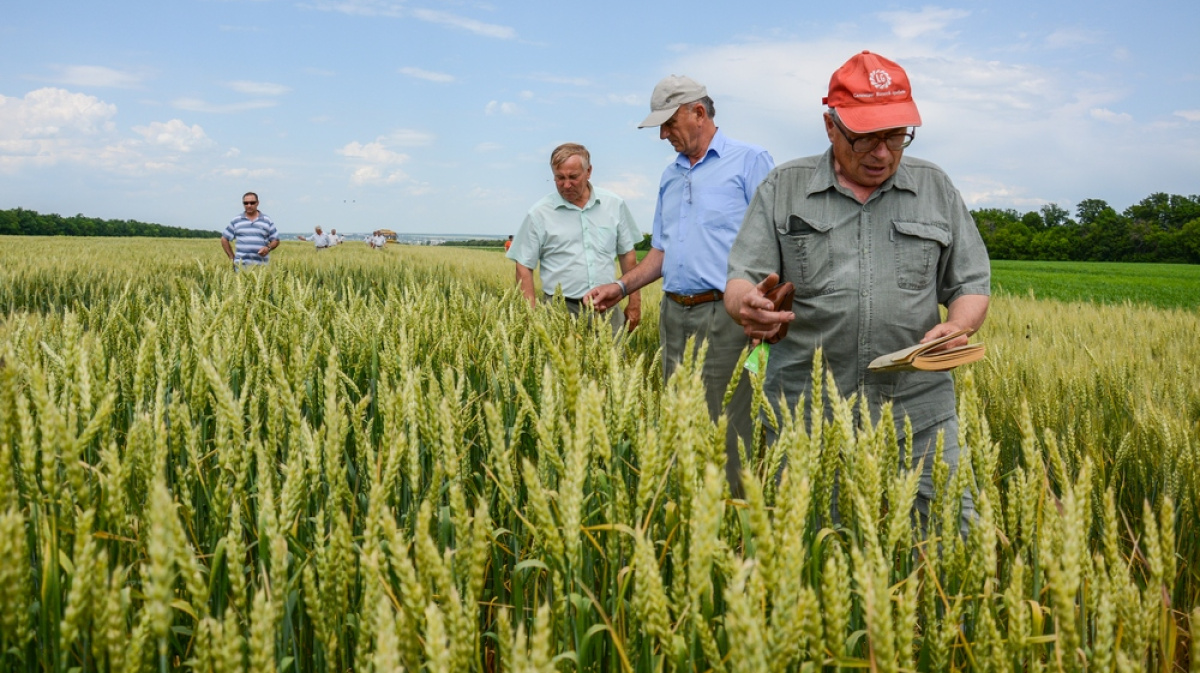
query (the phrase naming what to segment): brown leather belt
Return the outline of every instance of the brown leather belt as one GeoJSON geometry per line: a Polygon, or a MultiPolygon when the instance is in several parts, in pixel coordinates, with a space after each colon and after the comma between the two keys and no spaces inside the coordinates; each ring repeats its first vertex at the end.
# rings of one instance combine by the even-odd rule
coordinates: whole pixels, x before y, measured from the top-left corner
{"type": "Polygon", "coordinates": [[[686,307],[691,307],[709,302],[718,301],[723,298],[723,292],[715,290],[709,290],[709,291],[691,295],[684,295],[666,292],[666,296],[677,303],[686,307]]]}

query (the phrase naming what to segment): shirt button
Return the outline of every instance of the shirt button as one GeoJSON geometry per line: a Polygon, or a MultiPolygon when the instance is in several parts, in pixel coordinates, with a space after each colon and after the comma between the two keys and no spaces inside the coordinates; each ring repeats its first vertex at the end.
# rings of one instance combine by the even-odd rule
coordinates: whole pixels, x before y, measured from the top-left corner
{"type": "Polygon", "coordinates": [[[864,288],[860,292],[861,296],[865,297],[868,296],[868,290],[864,288]]]}

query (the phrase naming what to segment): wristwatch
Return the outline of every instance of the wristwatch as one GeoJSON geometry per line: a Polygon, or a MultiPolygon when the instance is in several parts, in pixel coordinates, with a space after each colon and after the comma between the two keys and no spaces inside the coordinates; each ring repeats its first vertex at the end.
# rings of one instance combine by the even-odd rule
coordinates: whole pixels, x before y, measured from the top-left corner
{"type": "Polygon", "coordinates": [[[628,296],[628,292],[625,284],[622,280],[618,279],[614,281],[619,287],[621,291],[623,297],[628,296]]]}

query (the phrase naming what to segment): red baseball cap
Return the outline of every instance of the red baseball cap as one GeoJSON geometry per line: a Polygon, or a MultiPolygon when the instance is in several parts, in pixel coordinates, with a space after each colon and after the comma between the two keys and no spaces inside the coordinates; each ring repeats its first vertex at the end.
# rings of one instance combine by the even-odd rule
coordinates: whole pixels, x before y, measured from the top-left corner
{"type": "Polygon", "coordinates": [[[920,115],[912,98],[909,80],[904,70],[895,62],[864,50],[846,62],[831,77],[828,95],[822,100],[825,105],[835,109],[839,120],[850,130],[857,133],[868,133],[886,129],[921,125],[920,115]]]}

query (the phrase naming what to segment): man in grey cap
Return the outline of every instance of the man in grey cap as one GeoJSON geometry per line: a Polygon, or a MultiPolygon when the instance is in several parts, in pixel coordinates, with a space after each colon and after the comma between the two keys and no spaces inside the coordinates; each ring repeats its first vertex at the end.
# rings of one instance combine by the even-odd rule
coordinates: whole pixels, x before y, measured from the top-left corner
{"type": "MultiPolygon", "coordinates": [[[[774,161],[764,148],[729,139],[714,123],[715,107],[704,86],[688,77],[672,75],[658,82],[651,97],[651,113],[638,127],[660,127],[660,138],[668,140],[679,155],[662,174],[656,206],[650,252],[634,269],[622,276],[623,287],[614,283],[593,288],[587,296],[597,310],[605,310],[629,293],[662,278],[665,297],[660,310],[660,333],[664,379],[668,379],[685,354],[688,339],[694,337],[696,347],[708,343],[703,375],[710,417],[716,422],[722,412],[723,398],[742,350],[750,343],[742,328],[725,312],[722,302],[726,282],[728,255],[747,208],[759,184],[774,167],[774,161]]],[[[749,414],[751,390],[743,377],[725,411],[729,419],[726,469],[733,494],[739,497],[741,464],[737,447],[739,436],[749,449],[753,424],[749,414]]]]}

